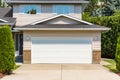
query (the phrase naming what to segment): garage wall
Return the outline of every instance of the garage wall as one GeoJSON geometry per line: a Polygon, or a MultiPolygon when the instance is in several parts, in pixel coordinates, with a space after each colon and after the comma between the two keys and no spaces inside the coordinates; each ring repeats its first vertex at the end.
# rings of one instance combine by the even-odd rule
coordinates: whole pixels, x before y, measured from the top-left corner
{"type": "Polygon", "coordinates": [[[62,36],[66,36],[81,37],[92,37],[93,39],[92,46],[94,51],[101,51],[101,32],[99,31],[25,31],[23,32],[24,34],[24,41],[23,39],[24,43],[23,42],[24,46],[23,44],[23,50],[31,50],[31,46],[32,42],[31,41],[31,37],[48,37],[52,36],[53,37],[60,36],[64,37],[62,36]]]}

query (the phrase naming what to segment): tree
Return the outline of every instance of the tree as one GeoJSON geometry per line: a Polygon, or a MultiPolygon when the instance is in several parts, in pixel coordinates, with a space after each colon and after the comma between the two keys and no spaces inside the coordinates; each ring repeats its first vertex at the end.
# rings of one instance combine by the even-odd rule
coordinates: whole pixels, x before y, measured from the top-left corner
{"type": "Polygon", "coordinates": [[[2,5],[1,0],[0,1],[0,8],[2,5]]]}
{"type": "Polygon", "coordinates": [[[9,26],[0,26],[0,73],[7,74],[11,73],[11,72],[14,68],[15,64],[14,49],[14,44],[11,31],[9,26]]]}
{"type": "Polygon", "coordinates": [[[86,7],[85,12],[90,12],[90,14],[94,16],[98,7],[97,4],[98,4],[98,0],[89,0],[90,4],[89,2],[87,9],[86,7]]]}
{"type": "Polygon", "coordinates": [[[114,14],[116,12],[114,11],[120,10],[120,0],[106,0],[104,4],[104,8],[102,13],[104,14],[102,15],[109,16],[110,16],[114,14]]]}
{"type": "Polygon", "coordinates": [[[120,72],[120,33],[119,35],[117,43],[116,52],[115,59],[116,63],[116,67],[120,72]]]}

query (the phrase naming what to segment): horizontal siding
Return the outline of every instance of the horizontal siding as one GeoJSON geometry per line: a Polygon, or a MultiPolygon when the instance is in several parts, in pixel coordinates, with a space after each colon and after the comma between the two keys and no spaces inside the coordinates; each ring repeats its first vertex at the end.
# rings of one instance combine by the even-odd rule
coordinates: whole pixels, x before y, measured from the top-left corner
{"type": "MultiPolygon", "coordinates": [[[[23,14],[21,15],[21,13],[19,13],[20,9],[19,9],[19,4],[16,5],[15,3],[13,7],[13,13],[14,13],[14,17],[19,19],[18,20],[19,22],[17,22],[21,24],[23,23],[24,24],[26,25],[26,24],[30,24],[30,22],[29,21],[31,18],[32,17],[32,20],[34,18],[34,21],[36,18],[34,18],[35,16],[38,17],[38,14],[35,14],[34,17],[32,15],[29,14],[23,14]],[[22,19],[23,17],[25,17],[25,19],[22,19]],[[21,21],[23,21],[22,23],[20,23],[21,21]],[[28,21],[27,23],[26,21],[28,21]],[[24,23],[25,21],[26,23],[24,23]],[[21,18],[22,17],[22,18],[21,18]],[[22,19],[22,20],[21,19],[22,19]],[[27,19],[27,20],[26,20],[27,19]]],[[[51,14],[54,15],[55,13],[53,12],[53,6],[54,4],[49,5],[49,4],[42,4],[42,5],[39,5],[41,7],[41,13],[39,14],[40,17],[39,17],[41,19],[41,17],[44,17],[45,16],[45,18],[47,18],[48,14],[51,14]],[[46,14],[47,14],[47,15],[46,14]]],[[[81,5],[75,5],[75,8],[74,11],[75,13],[70,13],[70,14],[67,14],[78,18],[81,19],[82,16],[81,14],[82,13],[81,5]]],[[[50,17],[50,16],[49,16],[50,17]]]]}
{"type": "Polygon", "coordinates": [[[19,5],[13,5],[13,13],[19,13],[19,5]]]}
{"type": "Polygon", "coordinates": [[[74,13],[79,14],[83,13],[82,12],[82,8],[81,5],[75,5],[74,8],[74,13]]]}
{"type": "Polygon", "coordinates": [[[52,13],[53,12],[52,7],[52,5],[46,5],[48,4],[44,5],[41,5],[41,13],[52,13]]]}

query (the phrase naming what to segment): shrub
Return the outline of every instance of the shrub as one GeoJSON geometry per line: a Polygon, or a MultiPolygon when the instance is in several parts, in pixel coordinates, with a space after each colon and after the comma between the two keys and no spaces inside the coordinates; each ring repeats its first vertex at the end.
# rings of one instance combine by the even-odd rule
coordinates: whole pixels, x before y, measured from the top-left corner
{"type": "Polygon", "coordinates": [[[11,73],[14,68],[15,62],[14,57],[15,59],[14,54],[14,45],[11,31],[9,27],[10,26],[1,26],[0,29],[0,73],[7,74],[11,73]]]}
{"type": "Polygon", "coordinates": [[[97,17],[91,17],[89,16],[88,18],[88,13],[86,16],[86,12],[83,16],[83,20],[85,20],[92,23],[99,25],[104,26],[111,28],[111,30],[106,32],[102,32],[102,57],[109,58],[115,58],[116,48],[117,40],[118,36],[118,32],[120,32],[120,14],[115,15],[111,16],[97,17]]]}
{"type": "Polygon", "coordinates": [[[115,59],[116,63],[116,67],[120,72],[120,35],[119,35],[117,43],[116,52],[115,59]]]}

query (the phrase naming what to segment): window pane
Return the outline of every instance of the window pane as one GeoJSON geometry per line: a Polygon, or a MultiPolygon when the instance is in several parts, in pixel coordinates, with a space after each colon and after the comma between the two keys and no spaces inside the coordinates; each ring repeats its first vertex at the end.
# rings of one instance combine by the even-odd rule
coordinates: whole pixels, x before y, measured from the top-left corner
{"type": "Polygon", "coordinates": [[[32,13],[40,13],[41,11],[41,6],[37,5],[20,5],[20,13],[29,13],[27,14],[32,13]]]}
{"type": "Polygon", "coordinates": [[[72,5],[54,5],[53,10],[54,13],[61,14],[65,14],[74,13],[74,6],[72,5]]]}

